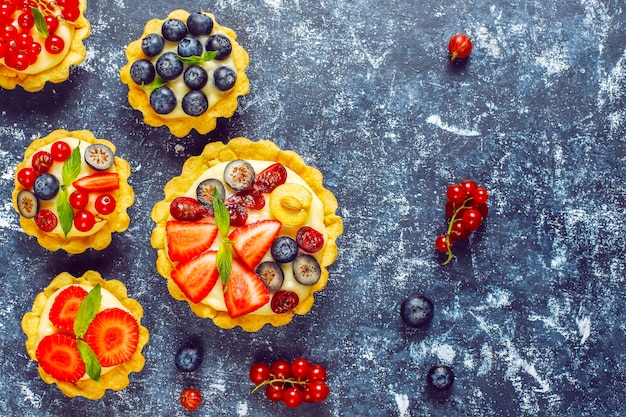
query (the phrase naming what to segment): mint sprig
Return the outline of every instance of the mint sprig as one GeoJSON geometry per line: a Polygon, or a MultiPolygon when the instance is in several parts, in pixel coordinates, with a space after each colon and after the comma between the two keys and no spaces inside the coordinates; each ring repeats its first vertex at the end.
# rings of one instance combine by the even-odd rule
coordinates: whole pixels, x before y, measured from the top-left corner
{"type": "Polygon", "coordinates": [[[159,77],[155,77],[155,78],[151,83],[147,85],[144,83],[142,83],[142,89],[145,91],[153,91],[157,89],[166,85],[167,83],[166,81],[159,77]]]}
{"type": "Polygon", "coordinates": [[[69,194],[67,190],[61,189],[59,197],[57,201],[57,210],[59,217],[59,221],[61,228],[66,238],[73,225],[74,213],[73,209],[69,201],[69,194]]]}
{"type": "Polygon", "coordinates": [[[95,354],[88,344],[82,340],[78,340],[82,338],[87,330],[92,321],[100,309],[102,297],[100,284],[97,285],[91,289],[87,295],[82,301],[79,307],[74,323],[74,333],[77,339],[77,346],[82,360],[85,364],[87,374],[92,379],[96,381],[100,381],[101,366],[95,354]]]}
{"type": "Polygon", "coordinates": [[[59,222],[66,238],[73,225],[74,213],[73,209],[69,201],[69,194],[67,190],[68,188],[78,176],[81,170],[81,162],[80,142],[72,151],[70,155],[63,164],[62,173],[62,183],[60,187],[61,191],[57,203],[57,209],[59,216],[59,222]]]}
{"type": "Polygon", "coordinates": [[[175,55],[178,60],[185,64],[196,65],[213,60],[217,55],[219,51],[206,51],[203,55],[197,56],[197,55],[186,57],[181,56],[177,54],[175,55]]]}
{"type": "Polygon", "coordinates": [[[215,189],[213,194],[212,205],[217,226],[221,236],[223,239],[219,247],[216,257],[216,264],[222,283],[226,285],[230,277],[232,269],[232,250],[231,252],[232,241],[227,237],[230,229],[230,213],[224,203],[219,197],[217,189],[215,189]]]}
{"type": "Polygon", "coordinates": [[[44,17],[39,9],[35,7],[29,7],[32,13],[34,18],[36,28],[41,37],[45,39],[49,37],[49,30],[44,18],[44,17]]]}
{"type": "Polygon", "coordinates": [[[82,360],[85,364],[86,370],[87,375],[93,380],[98,382],[100,381],[101,371],[102,368],[99,362],[95,353],[87,343],[82,340],[77,340],[77,347],[82,360]]]}

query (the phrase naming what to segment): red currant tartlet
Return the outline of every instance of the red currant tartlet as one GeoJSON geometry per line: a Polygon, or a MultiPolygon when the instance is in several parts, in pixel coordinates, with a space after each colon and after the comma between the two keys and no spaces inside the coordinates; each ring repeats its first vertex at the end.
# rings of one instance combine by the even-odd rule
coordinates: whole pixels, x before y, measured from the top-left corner
{"type": "Polygon", "coordinates": [[[69,68],[79,64],[86,58],[86,49],[82,41],[90,35],[90,24],[84,16],[86,0],[5,0],[0,3],[0,88],[13,89],[19,84],[25,91],[34,92],[41,90],[46,82],[59,83],[65,81],[69,76],[69,68]]]}
{"type": "Polygon", "coordinates": [[[120,71],[121,81],[129,86],[128,100],[132,108],[142,111],[145,124],[156,127],[166,125],[174,136],[183,137],[193,129],[204,135],[214,129],[218,117],[231,118],[238,106],[238,97],[247,94],[249,90],[249,81],[245,73],[249,60],[247,52],[237,43],[235,31],[219,25],[212,14],[200,12],[190,13],[183,10],[175,10],[164,20],[153,19],[147,23],[141,38],[130,43],[126,49],[127,63],[120,71]]]}
{"type": "Polygon", "coordinates": [[[96,271],[87,271],[82,277],[76,278],[65,272],[60,274],[36,297],[31,311],[22,317],[22,328],[27,337],[26,350],[31,359],[39,363],[38,370],[43,382],[56,385],[68,397],[82,396],[91,399],[100,399],[107,389],[120,390],[129,385],[129,373],[142,371],[145,361],[142,350],[149,340],[149,332],[140,322],[143,315],[143,308],[137,301],[128,297],[126,287],[119,280],[104,280],[96,271]]]}
{"type": "Polygon", "coordinates": [[[239,326],[248,331],[256,331],[266,324],[277,326],[288,324],[295,314],[304,315],[312,308],[315,292],[324,289],[328,280],[327,268],[337,257],[336,239],[344,232],[341,218],[336,215],[337,201],[333,194],[323,187],[321,172],[305,164],[301,157],[291,151],[282,151],[271,141],[253,142],[244,138],[236,138],[225,144],[218,142],[208,144],[201,155],[189,158],[184,164],[181,175],[171,180],[165,187],[165,199],[153,206],[152,217],[156,224],[150,243],[158,250],[157,270],[168,282],[168,290],[175,299],[187,301],[195,315],[212,319],[217,326],[224,328],[239,326]]]}
{"type": "Polygon", "coordinates": [[[90,131],[77,131],[55,130],[46,137],[36,140],[25,150],[25,159],[17,166],[15,174],[15,188],[12,195],[13,206],[20,215],[20,225],[27,234],[35,236],[42,247],[52,251],[62,249],[71,254],[81,253],[88,249],[102,250],[110,244],[113,232],[124,232],[131,222],[126,210],[134,203],[134,193],[128,182],[130,167],[127,161],[117,156],[115,146],[107,140],[96,139],[90,131]]]}

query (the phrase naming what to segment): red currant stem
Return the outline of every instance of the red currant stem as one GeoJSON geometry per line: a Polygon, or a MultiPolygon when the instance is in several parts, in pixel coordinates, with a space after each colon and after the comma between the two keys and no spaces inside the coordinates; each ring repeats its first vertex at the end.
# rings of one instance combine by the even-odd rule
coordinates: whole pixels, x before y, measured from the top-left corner
{"type": "Polygon", "coordinates": [[[267,385],[278,382],[283,382],[281,383],[286,384],[288,383],[294,385],[305,385],[310,381],[306,380],[302,380],[290,378],[275,378],[273,377],[269,379],[264,381],[256,386],[251,392],[251,394],[255,392],[264,386],[267,385]]]}
{"type": "Polygon", "coordinates": [[[462,205],[455,209],[449,221],[448,225],[448,229],[446,235],[447,252],[448,258],[440,265],[446,265],[451,262],[454,257],[451,248],[451,241],[450,236],[452,232],[452,226],[454,222],[458,220],[458,214],[463,210],[469,207],[467,204],[472,200],[472,196],[463,201],[462,205]]]}

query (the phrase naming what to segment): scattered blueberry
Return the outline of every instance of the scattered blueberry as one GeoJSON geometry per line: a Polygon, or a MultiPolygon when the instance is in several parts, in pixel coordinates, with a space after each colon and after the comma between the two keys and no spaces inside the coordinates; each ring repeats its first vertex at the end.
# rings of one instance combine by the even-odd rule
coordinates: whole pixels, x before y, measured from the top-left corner
{"type": "Polygon", "coordinates": [[[201,56],[203,53],[203,46],[201,42],[196,38],[192,36],[186,36],[179,41],[178,48],[178,55],[184,57],[197,56],[201,56]]]}
{"type": "Polygon", "coordinates": [[[133,63],[130,69],[130,75],[134,82],[140,85],[149,85],[154,79],[156,74],[155,69],[151,61],[145,59],[141,59],[134,62],[133,63]]]}
{"type": "Polygon", "coordinates": [[[57,178],[53,175],[48,173],[42,173],[36,178],[34,182],[33,189],[34,193],[38,199],[43,200],[50,200],[54,198],[57,194],[59,190],[59,182],[57,178]]]}
{"type": "Polygon", "coordinates": [[[183,111],[187,114],[191,116],[198,116],[206,112],[208,108],[208,100],[205,94],[200,91],[194,90],[189,92],[183,97],[182,104],[183,111]]]}
{"type": "Polygon", "coordinates": [[[427,374],[427,383],[429,386],[438,390],[446,390],[451,387],[454,381],[454,375],[452,370],[449,366],[443,365],[437,365],[432,367],[431,367],[427,374]]]}
{"type": "Polygon", "coordinates": [[[228,57],[232,50],[232,46],[229,38],[219,34],[208,37],[206,42],[205,47],[207,51],[218,51],[218,52],[215,58],[217,60],[222,60],[228,57]]]}
{"type": "Polygon", "coordinates": [[[175,356],[175,365],[180,371],[187,372],[195,371],[200,365],[203,359],[204,350],[202,345],[199,340],[194,339],[186,343],[180,347],[175,356]]]}
{"type": "Polygon", "coordinates": [[[275,239],[271,246],[271,254],[276,262],[281,263],[287,263],[291,262],[295,259],[298,254],[298,246],[296,241],[292,238],[288,236],[284,235],[285,236],[280,236],[275,239]]]}
{"type": "Polygon", "coordinates": [[[159,35],[155,33],[152,33],[143,38],[141,45],[143,52],[149,57],[153,57],[159,54],[163,50],[164,44],[164,39],[159,35]]]}
{"type": "Polygon", "coordinates": [[[432,320],[434,313],[434,307],[432,301],[424,295],[418,294],[414,294],[405,299],[401,305],[400,311],[403,322],[408,326],[417,328],[429,324],[432,320]]]}
{"type": "Polygon", "coordinates": [[[306,254],[297,257],[293,262],[293,273],[296,280],[303,285],[313,285],[318,282],[321,276],[321,269],[319,264],[313,256],[306,254]]]}
{"type": "Polygon", "coordinates": [[[203,88],[206,84],[208,80],[208,75],[206,71],[200,66],[196,65],[192,65],[186,69],[183,76],[185,84],[192,90],[199,90],[203,88]]]}
{"type": "Polygon", "coordinates": [[[157,59],[156,66],[156,71],[158,75],[162,78],[167,81],[172,80],[182,74],[184,66],[183,64],[176,56],[173,52],[166,52],[157,59]]]}
{"type": "Polygon", "coordinates": [[[237,77],[236,72],[230,68],[223,66],[215,70],[214,75],[214,83],[217,88],[221,91],[227,91],[231,89],[234,85],[236,81],[237,77]]]}
{"type": "Polygon", "coordinates": [[[208,16],[199,12],[197,12],[189,15],[187,19],[187,26],[190,33],[194,35],[206,35],[210,34],[213,29],[214,24],[212,19],[208,16]]]}
{"type": "Polygon", "coordinates": [[[279,265],[274,262],[270,261],[265,261],[258,265],[255,271],[256,274],[265,285],[270,292],[274,292],[278,290],[282,285],[284,280],[284,275],[282,270],[279,265]]]}
{"type": "Polygon", "coordinates": [[[184,22],[178,19],[167,19],[162,25],[162,33],[164,38],[170,41],[179,42],[187,33],[187,28],[184,22]]]}
{"type": "Polygon", "coordinates": [[[159,114],[168,114],[172,112],[176,106],[177,102],[176,97],[174,93],[170,88],[166,87],[161,87],[151,92],[150,98],[150,103],[155,112],[159,114]]]}

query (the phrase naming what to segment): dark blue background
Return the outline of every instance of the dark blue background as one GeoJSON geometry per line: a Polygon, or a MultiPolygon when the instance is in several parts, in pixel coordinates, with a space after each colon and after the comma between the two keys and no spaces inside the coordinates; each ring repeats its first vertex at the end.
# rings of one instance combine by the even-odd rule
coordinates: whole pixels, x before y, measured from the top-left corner
{"type": "Polygon", "coordinates": [[[70,80],[35,93],[0,90],[0,187],[4,197],[0,209],[0,290],[1,414],[21,416],[120,415],[187,416],[176,400],[181,390],[193,384],[203,392],[206,401],[194,415],[229,416],[622,416],[626,331],[624,324],[626,170],[626,2],[590,0],[488,2],[483,0],[441,2],[347,0],[184,1],[90,1],[86,15],[92,25],[86,62],[71,71],[70,80]],[[325,185],[337,196],[345,228],[327,289],[320,293],[311,313],[282,328],[266,327],[255,333],[221,329],[191,313],[186,304],[172,299],[154,266],[156,252],[150,247],[151,207],[162,198],[163,185],[179,172],[186,157],[199,154],[208,140],[226,140],[237,136],[272,140],[284,149],[293,149],[325,174],[325,185]],[[25,350],[20,321],[35,297],[60,271],[80,275],[90,268],[123,281],[145,308],[144,324],[151,332],[144,371],[131,375],[131,386],[95,402],[80,398],[70,399],[41,381],[25,350]],[[172,137],[167,129],[144,126],[141,115],[127,104],[127,89],[118,79],[126,45],[140,36],[146,20],[165,17],[173,8],[212,11],[220,24],[233,28],[250,56],[251,93],[241,99],[238,112],[207,136],[172,137]],[[105,250],[75,255],[48,252],[22,232],[10,201],[15,169],[30,141],[57,129],[87,129],[116,143],[120,155],[131,163],[136,204],[129,210],[132,225],[105,250]],[[247,369],[256,360],[292,359],[300,354],[327,367],[332,394],[322,405],[305,405],[294,412],[251,392],[247,369]],[[490,191],[490,213],[484,224],[466,244],[455,246],[456,260],[443,268],[432,242],[446,227],[443,212],[446,186],[470,177],[490,191]],[[429,330],[405,329],[398,314],[401,301],[414,291],[426,294],[435,302],[436,314],[429,330]],[[202,336],[207,355],[200,369],[190,376],[174,369],[174,353],[188,336],[202,336]],[[434,396],[425,388],[424,374],[437,362],[453,366],[457,381],[445,397],[434,396]],[[475,48],[466,66],[452,66],[447,59],[447,41],[456,31],[469,34],[475,48]]]}

